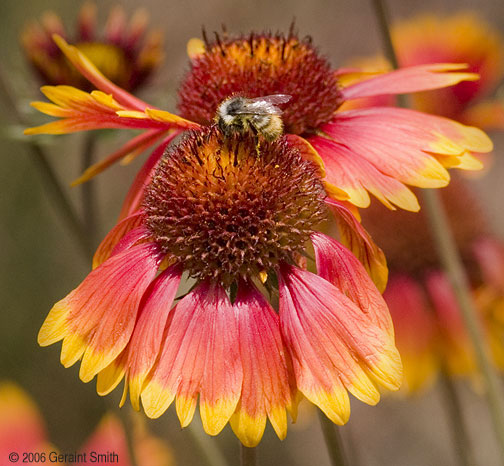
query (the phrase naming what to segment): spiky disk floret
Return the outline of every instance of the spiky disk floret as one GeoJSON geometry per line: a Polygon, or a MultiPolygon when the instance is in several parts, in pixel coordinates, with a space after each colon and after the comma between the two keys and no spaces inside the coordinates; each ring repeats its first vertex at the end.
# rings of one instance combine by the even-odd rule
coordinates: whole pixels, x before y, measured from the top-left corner
{"type": "Polygon", "coordinates": [[[192,59],[191,68],[185,77],[179,90],[178,108],[182,116],[202,124],[210,124],[220,103],[231,95],[238,94],[251,98],[275,94],[287,94],[292,96],[292,100],[283,108],[283,119],[287,133],[300,134],[316,128],[328,121],[342,102],[337,79],[327,60],[319,55],[309,38],[300,40],[290,32],[288,36],[267,34],[221,40],[218,36],[215,42],[206,42],[206,52],[192,59]]]}
{"type": "Polygon", "coordinates": [[[165,252],[175,257],[194,278],[216,280],[227,286],[241,277],[252,277],[275,268],[279,261],[292,262],[295,254],[301,252],[314,229],[326,216],[324,201],[325,194],[315,166],[302,158],[297,150],[291,148],[282,140],[262,144],[258,156],[255,140],[247,135],[223,136],[216,126],[192,132],[181,142],[165,154],[147,191],[144,203],[147,225],[156,241],[165,252]]]}

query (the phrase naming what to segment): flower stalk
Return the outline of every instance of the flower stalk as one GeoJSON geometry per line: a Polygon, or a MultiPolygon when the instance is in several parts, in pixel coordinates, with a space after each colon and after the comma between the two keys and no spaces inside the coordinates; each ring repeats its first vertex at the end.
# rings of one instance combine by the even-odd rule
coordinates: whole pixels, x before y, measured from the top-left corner
{"type": "Polygon", "coordinates": [[[201,458],[203,462],[202,464],[206,466],[229,466],[226,459],[217,445],[216,440],[209,437],[197,423],[191,423],[186,429],[190,436],[193,442],[197,447],[199,449],[201,458]]]}
{"type": "MultiPolygon", "coordinates": [[[[71,230],[86,260],[92,255],[92,246],[84,230],[82,223],[77,215],[71,202],[68,198],[45,152],[41,146],[35,142],[31,141],[25,144],[31,153],[31,158],[42,177],[45,186],[53,202],[57,207],[68,228],[71,230]]],[[[28,124],[23,117],[12,97],[12,93],[5,78],[3,71],[0,68],[0,99],[4,101],[16,123],[25,126],[28,124]]]]}
{"type": "Polygon", "coordinates": [[[464,422],[461,403],[453,380],[446,370],[442,369],[439,379],[443,405],[447,414],[447,418],[450,425],[453,441],[459,464],[462,466],[476,466],[469,436],[464,422]]]}
{"type": "MultiPolygon", "coordinates": [[[[82,184],[81,188],[83,219],[87,235],[90,243],[94,246],[97,239],[97,213],[96,190],[96,185],[95,180],[92,179],[82,184]]],[[[83,172],[94,163],[94,155],[96,147],[96,133],[90,132],[84,135],[81,157],[81,170],[83,172]]]]}
{"type": "Polygon", "coordinates": [[[344,466],[347,464],[343,449],[342,439],[339,430],[325,415],[322,411],[318,410],[318,414],[321,427],[328,453],[332,466],[344,466]]]}
{"type": "Polygon", "coordinates": [[[252,448],[247,447],[242,444],[240,444],[240,454],[241,466],[256,466],[257,462],[257,456],[256,447],[252,447],[252,448]]]}
{"type": "MultiPolygon", "coordinates": [[[[467,330],[473,346],[477,363],[483,379],[485,394],[492,419],[502,458],[504,459],[504,407],[501,390],[495,370],[490,360],[488,347],[472,301],[467,277],[445,211],[437,193],[432,190],[425,190],[423,193],[424,205],[441,263],[449,279],[459,306],[465,326],[467,330]]],[[[379,22],[386,55],[396,69],[398,64],[391,37],[386,6],[384,0],[372,0],[373,5],[379,22]]],[[[407,102],[403,101],[399,105],[407,107],[407,102]]]]}

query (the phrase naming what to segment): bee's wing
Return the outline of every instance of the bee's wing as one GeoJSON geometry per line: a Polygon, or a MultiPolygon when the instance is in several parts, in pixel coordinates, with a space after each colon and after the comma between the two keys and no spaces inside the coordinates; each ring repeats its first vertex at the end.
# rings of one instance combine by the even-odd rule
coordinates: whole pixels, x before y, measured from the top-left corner
{"type": "Polygon", "coordinates": [[[253,101],[258,100],[264,101],[270,103],[274,105],[282,104],[286,103],[292,99],[292,96],[284,94],[274,94],[272,95],[264,96],[253,99],[249,99],[253,101]]]}
{"type": "Polygon", "coordinates": [[[274,95],[263,96],[247,99],[242,108],[235,111],[236,114],[266,115],[276,114],[278,115],[282,114],[282,110],[275,105],[288,102],[292,98],[290,95],[280,94],[272,94],[274,95]]]}

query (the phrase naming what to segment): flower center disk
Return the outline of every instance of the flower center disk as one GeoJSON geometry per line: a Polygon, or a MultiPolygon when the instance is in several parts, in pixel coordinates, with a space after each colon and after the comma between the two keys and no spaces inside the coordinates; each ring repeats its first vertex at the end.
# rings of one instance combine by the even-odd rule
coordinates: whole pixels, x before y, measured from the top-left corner
{"type": "Polygon", "coordinates": [[[206,43],[206,52],[192,59],[191,68],[185,77],[179,90],[178,108],[182,116],[202,124],[209,124],[212,120],[219,104],[228,97],[237,94],[252,98],[275,94],[288,94],[293,98],[283,109],[282,117],[287,133],[301,134],[314,129],[329,121],[342,101],[337,79],[327,60],[319,55],[309,39],[300,40],[290,33],[288,37],[281,35],[252,35],[248,37],[221,40],[218,36],[215,42],[206,43]]]}
{"type": "Polygon", "coordinates": [[[274,269],[280,261],[293,262],[295,255],[303,250],[306,242],[316,226],[326,218],[325,193],[314,165],[304,159],[282,139],[269,143],[262,143],[258,153],[254,138],[241,135],[226,137],[214,126],[190,133],[184,140],[165,154],[147,191],[144,203],[147,227],[164,252],[175,257],[194,278],[215,280],[227,286],[240,278],[251,277],[274,269]]]}

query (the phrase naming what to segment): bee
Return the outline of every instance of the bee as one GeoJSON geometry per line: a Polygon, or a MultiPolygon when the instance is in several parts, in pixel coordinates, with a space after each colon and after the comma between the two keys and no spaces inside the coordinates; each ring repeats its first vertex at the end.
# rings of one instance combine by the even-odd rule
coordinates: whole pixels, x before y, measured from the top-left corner
{"type": "Polygon", "coordinates": [[[283,131],[283,122],[281,117],[282,111],[276,105],[286,103],[291,99],[291,95],[279,94],[275,94],[254,98],[248,98],[241,96],[233,96],[223,101],[219,106],[216,113],[215,121],[224,135],[229,136],[235,132],[244,133],[249,131],[253,133],[256,138],[258,149],[259,147],[259,135],[265,140],[270,142],[275,140],[280,137],[283,131]]]}

